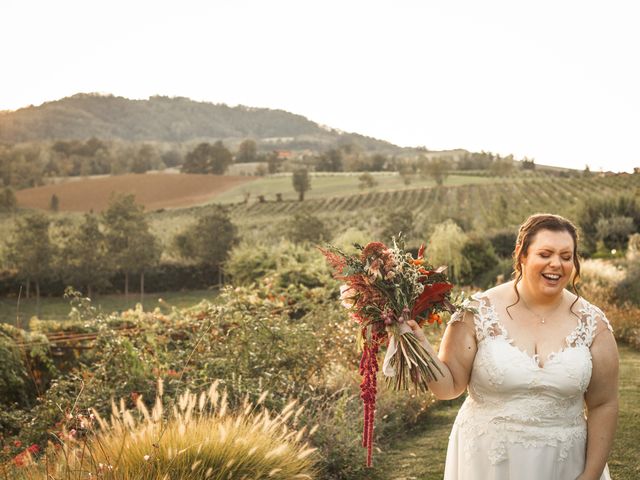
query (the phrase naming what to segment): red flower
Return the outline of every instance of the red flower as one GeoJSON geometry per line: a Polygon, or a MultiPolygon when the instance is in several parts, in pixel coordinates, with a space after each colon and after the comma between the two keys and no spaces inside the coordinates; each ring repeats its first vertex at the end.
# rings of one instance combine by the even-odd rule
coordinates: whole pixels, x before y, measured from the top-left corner
{"type": "Polygon", "coordinates": [[[34,454],[38,453],[40,449],[38,445],[37,444],[33,444],[27,448],[27,451],[32,454],[34,454]]]}
{"type": "Polygon", "coordinates": [[[361,261],[365,261],[370,256],[375,254],[377,255],[381,255],[387,250],[387,246],[380,242],[371,242],[366,245],[361,254],[361,261]]]}
{"type": "Polygon", "coordinates": [[[420,248],[419,248],[417,257],[420,259],[421,258],[423,258],[424,251],[425,249],[425,245],[423,244],[421,244],[420,248]]]}
{"type": "Polygon", "coordinates": [[[415,318],[426,310],[434,305],[443,301],[446,295],[453,287],[452,283],[444,282],[440,282],[429,285],[425,285],[424,290],[416,301],[411,313],[412,318],[415,318]]]}
{"type": "Polygon", "coordinates": [[[13,461],[16,466],[20,467],[24,466],[24,453],[20,453],[13,458],[13,461]]]}

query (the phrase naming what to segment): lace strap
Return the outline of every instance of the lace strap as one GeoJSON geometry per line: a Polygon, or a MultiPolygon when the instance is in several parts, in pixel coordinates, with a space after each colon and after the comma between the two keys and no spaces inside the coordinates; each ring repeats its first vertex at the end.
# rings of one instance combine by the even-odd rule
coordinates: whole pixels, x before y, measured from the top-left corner
{"type": "Polygon", "coordinates": [[[603,322],[605,326],[609,331],[613,332],[613,329],[610,323],[601,309],[590,303],[585,301],[584,306],[580,309],[581,319],[578,326],[567,338],[567,344],[574,346],[579,345],[583,345],[590,347],[594,339],[598,332],[598,324],[599,320],[603,322]]]}
{"type": "Polygon", "coordinates": [[[488,299],[479,292],[462,302],[462,308],[454,313],[448,323],[449,324],[463,320],[464,316],[467,311],[473,311],[473,318],[476,337],[478,342],[488,337],[494,337],[502,333],[502,329],[498,320],[494,307],[490,305],[488,299]]]}

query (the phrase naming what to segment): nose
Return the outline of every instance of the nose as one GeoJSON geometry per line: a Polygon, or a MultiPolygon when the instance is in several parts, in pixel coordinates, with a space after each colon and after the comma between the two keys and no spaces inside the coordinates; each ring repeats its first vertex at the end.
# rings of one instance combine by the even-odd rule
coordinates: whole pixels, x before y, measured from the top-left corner
{"type": "Polygon", "coordinates": [[[556,267],[560,267],[562,263],[559,256],[553,255],[550,258],[550,265],[556,267]]]}

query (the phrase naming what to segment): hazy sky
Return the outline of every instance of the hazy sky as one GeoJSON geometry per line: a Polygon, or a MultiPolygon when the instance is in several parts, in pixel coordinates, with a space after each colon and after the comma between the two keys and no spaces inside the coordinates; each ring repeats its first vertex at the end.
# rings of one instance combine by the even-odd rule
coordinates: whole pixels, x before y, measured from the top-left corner
{"type": "Polygon", "coordinates": [[[282,109],[301,114],[319,123],[380,138],[405,146],[423,145],[430,149],[464,148],[533,157],[537,163],[620,171],[640,166],[638,139],[640,128],[640,1],[516,0],[421,1],[237,0],[109,0],[0,0],[0,109],[14,109],[82,92],[103,92],[138,99],[157,94],[188,97],[198,100],[282,109]]]}

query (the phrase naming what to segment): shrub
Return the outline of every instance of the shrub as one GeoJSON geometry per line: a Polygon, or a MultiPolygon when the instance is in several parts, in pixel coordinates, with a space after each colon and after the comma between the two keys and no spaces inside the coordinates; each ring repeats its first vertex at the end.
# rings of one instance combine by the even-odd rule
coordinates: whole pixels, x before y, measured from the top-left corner
{"type": "Polygon", "coordinates": [[[640,307],[640,262],[635,261],[630,263],[626,276],[615,286],[615,296],[618,301],[623,303],[628,302],[640,307]]]}
{"type": "Polygon", "coordinates": [[[585,251],[589,254],[595,252],[597,240],[602,240],[608,249],[617,248],[626,248],[628,234],[640,230],[640,207],[634,197],[622,195],[616,198],[596,198],[584,203],[577,216],[577,224],[580,228],[583,236],[583,243],[585,251]]]}
{"type": "Polygon", "coordinates": [[[254,244],[243,242],[232,250],[229,259],[226,264],[226,272],[231,276],[233,284],[239,286],[247,286],[269,276],[271,282],[276,281],[278,285],[285,288],[292,284],[314,287],[325,285],[330,279],[329,271],[323,258],[315,249],[295,244],[288,241],[284,241],[275,246],[268,246],[264,244],[254,244]]]}
{"type": "Polygon", "coordinates": [[[331,236],[324,222],[318,217],[307,212],[296,212],[285,225],[285,234],[288,239],[295,243],[321,243],[329,239],[331,236]]]}
{"type": "Polygon", "coordinates": [[[135,411],[126,410],[124,402],[112,405],[111,422],[106,422],[95,410],[89,415],[79,415],[75,418],[76,428],[68,431],[61,451],[49,450],[47,460],[31,466],[18,473],[24,479],[46,473],[48,479],[64,479],[81,471],[86,475],[104,479],[141,480],[164,478],[204,478],[219,479],[236,478],[311,479],[315,477],[314,449],[304,442],[306,427],[298,430],[294,427],[303,409],[293,401],[276,414],[264,409],[258,409],[247,400],[237,411],[231,412],[228,408],[226,392],[219,394],[216,381],[208,391],[197,395],[187,391],[181,395],[169,419],[165,419],[161,387],[151,413],[138,396],[135,411]],[[92,423],[94,418],[101,428],[93,434],[92,423]]]}
{"type": "Polygon", "coordinates": [[[414,229],[414,220],[413,213],[407,209],[402,208],[397,210],[389,211],[382,220],[382,229],[380,234],[383,242],[390,243],[392,237],[397,237],[401,232],[405,238],[410,238],[414,229]]]}
{"type": "Polygon", "coordinates": [[[489,239],[497,256],[501,258],[511,258],[513,253],[518,232],[509,230],[502,230],[490,236],[489,239]]]}
{"type": "Polygon", "coordinates": [[[7,406],[13,404],[24,407],[32,404],[41,392],[45,390],[53,377],[57,374],[56,369],[49,356],[49,342],[45,336],[36,332],[31,333],[0,322],[0,405],[7,406]]]}
{"type": "Polygon", "coordinates": [[[462,255],[468,260],[467,269],[463,271],[460,277],[461,283],[465,285],[473,285],[483,289],[487,288],[494,285],[496,278],[499,273],[499,262],[491,244],[488,240],[479,237],[475,237],[469,239],[462,249],[462,255]]]}

